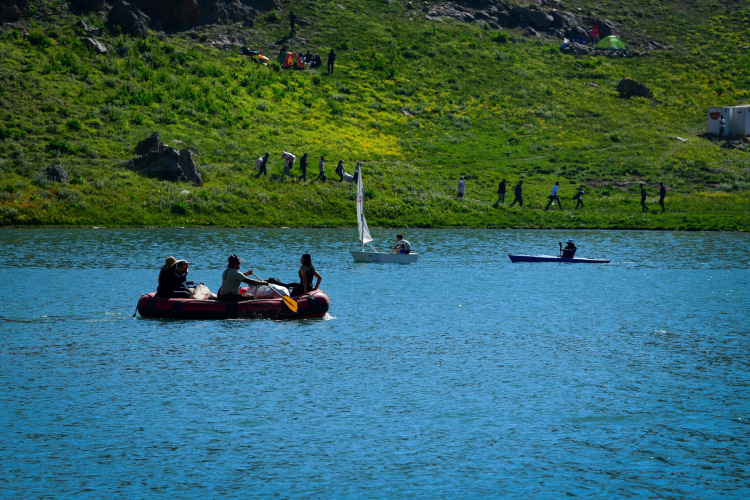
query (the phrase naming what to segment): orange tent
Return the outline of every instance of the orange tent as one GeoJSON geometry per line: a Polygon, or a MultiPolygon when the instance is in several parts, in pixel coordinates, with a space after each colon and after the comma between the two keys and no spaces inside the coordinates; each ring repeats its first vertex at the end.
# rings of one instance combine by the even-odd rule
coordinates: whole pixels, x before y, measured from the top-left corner
{"type": "Polygon", "coordinates": [[[304,69],[305,65],[301,61],[295,52],[287,52],[283,54],[280,54],[277,60],[281,65],[285,69],[291,68],[296,69],[304,69]]]}

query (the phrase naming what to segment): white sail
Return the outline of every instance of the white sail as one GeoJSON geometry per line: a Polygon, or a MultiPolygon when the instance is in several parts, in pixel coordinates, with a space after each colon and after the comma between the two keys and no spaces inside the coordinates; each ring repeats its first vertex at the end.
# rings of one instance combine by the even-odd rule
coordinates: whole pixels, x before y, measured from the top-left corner
{"type": "Polygon", "coordinates": [[[358,223],[358,228],[359,238],[363,246],[373,240],[370,234],[364,215],[364,193],[362,179],[362,170],[360,167],[357,184],[357,200],[356,208],[358,223]]]}

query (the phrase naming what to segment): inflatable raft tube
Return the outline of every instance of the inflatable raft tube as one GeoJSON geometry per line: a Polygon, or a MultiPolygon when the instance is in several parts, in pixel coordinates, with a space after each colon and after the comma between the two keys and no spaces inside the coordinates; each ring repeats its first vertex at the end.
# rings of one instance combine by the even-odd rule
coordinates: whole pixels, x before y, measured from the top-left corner
{"type": "Polygon", "coordinates": [[[292,298],[298,303],[298,310],[295,314],[284,304],[281,298],[271,298],[245,301],[236,303],[207,300],[183,299],[179,298],[165,299],[156,297],[155,293],[146,294],[140,298],[137,308],[139,314],[145,318],[187,319],[194,320],[207,319],[211,320],[243,318],[254,319],[302,319],[323,317],[329,309],[330,301],[327,295],[321,290],[316,290],[308,294],[292,298]]]}

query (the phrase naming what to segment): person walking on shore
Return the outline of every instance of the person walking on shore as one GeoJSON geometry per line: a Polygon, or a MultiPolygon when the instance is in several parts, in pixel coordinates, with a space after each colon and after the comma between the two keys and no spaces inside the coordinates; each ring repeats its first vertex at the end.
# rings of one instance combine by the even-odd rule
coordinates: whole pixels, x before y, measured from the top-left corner
{"type": "Polygon", "coordinates": [[[582,200],[582,196],[584,195],[583,187],[579,187],[578,192],[574,195],[573,199],[578,201],[577,202],[575,209],[576,211],[579,207],[583,208],[584,204],[582,200]]]}
{"type": "Polygon", "coordinates": [[[343,182],[344,178],[344,173],[345,169],[343,160],[340,160],[335,170],[335,172],[340,178],[340,182],[343,182]]]}
{"type": "Polygon", "coordinates": [[[295,35],[295,26],[297,18],[293,11],[290,11],[289,18],[290,25],[291,31],[291,35],[295,35]]]}
{"type": "Polygon", "coordinates": [[[506,183],[507,183],[506,179],[502,179],[498,186],[498,190],[497,191],[498,197],[497,201],[493,204],[493,208],[498,208],[498,204],[505,204],[506,187],[506,183]]]}
{"type": "Polygon", "coordinates": [[[290,153],[285,152],[281,154],[284,161],[284,167],[282,176],[281,180],[283,181],[286,176],[289,176],[290,180],[292,179],[291,169],[294,161],[296,160],[296,157],[290,153]]]}
{"type": "Polygon", "coordinates": [[[324,156],[321,156],[319,163],[319,174],[313,182],[315,182],[320,179],[324,182],[326,182],[326,178],[325,174],[324,165],[325,160],[324,156]]]}
{"type": "Polygon", "coordinates": [[[298,182],[301,178],[301,180],[306,181],[306,176],[308,161],[307,157],[307,153],[304,153],[300,161],[300,167],[302,175],[298,178],[298,182]]]}
{"type": "Polygon", "coordinates": [[[514,206],[518,201],[520,207],[523,208],[523,193],[522,188],[523,180],[519,180],[514,189],[514,196],[515,196],[514,200],[511,204],[510,207],[514,206]]]}
{"type": "Polygon", "coordinates": [[[254,178],[258,178],[262,175],[267,175],[267,171],[266,167],[267,163],[270,153],[266,152],[264,156],[260,158],[256,161],[256,167],[258,170],[258,174],[254,178]]]}
{"type": "Polygon", "coordinates": [[[336,57],[336,55],[333,49],[331,49],[328,55],[327,64],[327,70],[328,74],[333,74],[334,70],[334,65],[336,57]]]}
{"type": "Polygon", "coordinates": [[[664,199],[665,201],[666,193],[666,188],[663,182],[660,183],[659,198],[659,205],[660,205],[662,209],[662,213],[665,212],[664,199]]]}
{"type": "Polygon", "coordinates": [[[644,184],[640,184],[641,203],[640,201],[640,203],[642,207],[642,213],[646,213],[650,210],[649,209],[646,205],[646,201],[647,195],[644,184]]]}
{"type": "Polygon", "coordinates": [[[558,205],[559,209],[562,210],[561,201],[558,194],[559,186],[559,182],[558,180],[552,188],[549,196],[549,200],[548,204],[545,209],[545,211],[549,209],[552,203],[556,200],[558,205]]]}
{"type": "Polygon", "coordinates": [[[457,199],[463,199],[465,194],[465,178],[462,176],[459,181],[458,186],[457,199]]]}

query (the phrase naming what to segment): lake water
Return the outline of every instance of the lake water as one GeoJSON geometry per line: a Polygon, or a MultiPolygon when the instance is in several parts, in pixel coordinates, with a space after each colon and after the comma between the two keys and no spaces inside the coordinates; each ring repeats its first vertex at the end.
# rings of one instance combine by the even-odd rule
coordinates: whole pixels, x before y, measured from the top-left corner
{"type": "MultiPolygon", "coordinates": [[[[160,495],[177,498],[558,498],[563,497],[748,498],[750,491],[750,234],[715,233],[413,230],[405,234],[421,257],[417,265],[354,264],[348,252],[357,248],[355,230],[45,229],[1,231],[0,382],[0,495],[4,498],[139,498],[160,495]],[[132,318],[138,296],[154,290],[159,267],[170,254],[193,261],[190,277],[217,291],[228,254],[239,253],[260,276],[294,280],[301,253],[310,252],[333,304],[325,319],[283,322],[242,320],[191,322],[132,318]],[[557,243],[573,236],[579,245],[578,256],[613,259],[608,265],[510,264],[507,253],[557,253],[557,243]]],[[[391,243],[395,231],[372,230],[379,248],[391,243]]]]}

